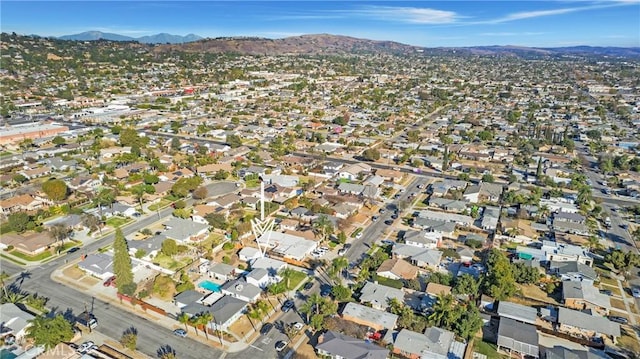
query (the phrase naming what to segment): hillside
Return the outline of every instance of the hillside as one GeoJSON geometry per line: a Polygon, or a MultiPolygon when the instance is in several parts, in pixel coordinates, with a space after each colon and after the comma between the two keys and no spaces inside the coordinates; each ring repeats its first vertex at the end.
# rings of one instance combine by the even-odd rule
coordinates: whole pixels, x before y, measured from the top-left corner
{"type": "Polygon", "coordinates": [[[289,54],[302,55],[363,53],[383,53],[400,54],[417,53],[421,48],[390,41],[377,41],[343,36],[324,34],[318,35],[305,35],[278,39],[225,37],[227,38],[210,38],[179,45],[159,45],[154,48],[155,52],[175,51],[221,53],[234,53],[252,55],[285,55],[289,54]]]}

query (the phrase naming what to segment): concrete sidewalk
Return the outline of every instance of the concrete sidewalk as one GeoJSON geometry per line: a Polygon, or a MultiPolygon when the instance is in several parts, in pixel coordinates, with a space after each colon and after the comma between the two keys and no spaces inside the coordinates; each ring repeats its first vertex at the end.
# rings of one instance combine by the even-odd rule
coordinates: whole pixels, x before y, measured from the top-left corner
{"type": "MultiPolygon", "coordinates": [[[[184,325],[176,320],[152,311],[145,311],[139,306],[134,306],[126,302],[123,302],[116,297],[108,295],[104,293],[95,292],[90,293],[100,300],[144,318],[154,323],[170,330],[174,330],[180,328],[184,328],[184,325]]],[[[247,335],[243,338],[232,335],[239,340],[236,342],[232,342],[222,339],[214,335],[209,335],[208,340],[201,330],[198,331],[203,335],[189,335],[190,339],[198,341],[206,345],[212,346],[230,353],[238,352],[246,349],[250,345],[243,340],[249,336],[247,335]]],[[[77,282],[66,278],[63,273],[64,269],[77,265],[77,260],[63,267],[59,268],[52,272],[51,279],[56,282],[85,292],[87,288],[83,286],[79,286],[77,282]]]]}

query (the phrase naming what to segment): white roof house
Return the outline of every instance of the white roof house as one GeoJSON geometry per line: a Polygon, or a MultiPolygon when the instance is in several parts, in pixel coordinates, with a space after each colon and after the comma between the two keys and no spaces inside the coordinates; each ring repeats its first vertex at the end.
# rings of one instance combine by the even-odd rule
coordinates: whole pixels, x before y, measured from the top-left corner
{"type": "Polygon", "coordinates": [[[285,258],[301,261],[314,250],[317,248],[317,242],[305,239],[305,238],[289,234],[272,231],[267,231],[256,240],[262,245],[271,248],[271,251],[280,255],[285,258]]]}

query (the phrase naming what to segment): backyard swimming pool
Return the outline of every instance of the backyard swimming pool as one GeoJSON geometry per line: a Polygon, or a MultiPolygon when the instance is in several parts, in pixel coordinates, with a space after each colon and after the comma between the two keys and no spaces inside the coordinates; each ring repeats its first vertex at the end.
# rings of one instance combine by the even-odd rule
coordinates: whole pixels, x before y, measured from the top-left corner
{"type": "Polygon", "coordinates": [[[7,349],[3,349],[1,350],[0,351],[0,359],[13,359],[17,357],[18,356],[11,351],[7,349]]]}
{"type": "Polygon", "coordinates": [[[220,292],[220,285],[209,281],[207,280],[200,282],[199,287],[200,287],[207,290],[215,292],[220,292]]]}

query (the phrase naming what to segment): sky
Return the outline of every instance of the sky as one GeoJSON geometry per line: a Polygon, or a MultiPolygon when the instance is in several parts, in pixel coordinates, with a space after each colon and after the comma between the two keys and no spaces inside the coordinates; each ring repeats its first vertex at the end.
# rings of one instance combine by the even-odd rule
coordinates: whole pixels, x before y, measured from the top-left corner
{"type": "Polygon", "coordinates": [[[324,33],[379,40],[389,40],[417,46],[437,47],[508,45],[542,47],[556,47],[581,45],[602,46],[640,47],[640,0],[632,0],[496,1],[368,1],[364,0],[334,1],[299,0],[295,1],[112,1],[20,1],[2,0],[0,6],[0,31],[27,35],[60,36],[94,30],[136,37],[164,32],[178,35],[195,34],[205,37],[250,36],[273,38],[324,33]]]}

